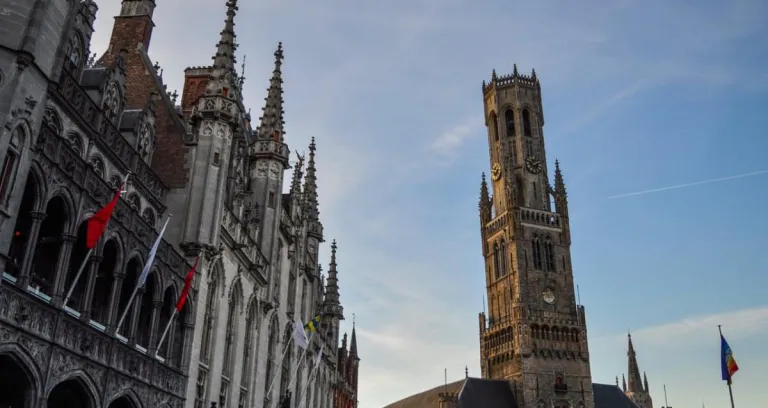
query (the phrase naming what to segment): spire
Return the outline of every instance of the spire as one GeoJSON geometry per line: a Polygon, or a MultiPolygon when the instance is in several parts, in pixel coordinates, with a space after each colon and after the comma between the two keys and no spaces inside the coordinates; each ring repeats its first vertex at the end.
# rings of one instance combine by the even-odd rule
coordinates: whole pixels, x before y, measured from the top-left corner
{"type": "Polygon", "coordinates": [[[282,63],[284,57],[283,53],[282,42],[280,42],[274,54],[275,59],[273,72],[265,100],[265,104],[257,134],[259,139],[267,139],[271,138],[283,142],[284,138],[283,82],[281,69],[282,63]]]}
{"type": "Polygon", "coordinates": [[[555,211],[562,215],[568,215],[567,193],[563,177],[558,160],[555,160],[555,175],[554,180],[555,202],[555,211]]]}
{"type": "Polygon", "coordinates": [[[643,377],[644,391],[647,393],[649,393],[649,388],[648,383],[647,376],[645,372],[643,372],[643,377]]]}
{"type": "Polygon", "coordinates": [[[354,313],[353,316],[353,325],[351,334],[350,351],[350,357],[354,358],[355,360],[359,360],[358,355],[357,343],[356,338],[355,317],[354,313]]]}
{"type": "MultiPolygon", "coordinates": [[[[316,146],[314,137],[312,137],[309,147],[309,156],[304,184],[304,197],[306,209],[306,215],[313,220],[318,220],[319,218],[316,171],[315,162],[315,156],[316,146]]],[[[335,254],[335,243],[333,253],[335,254]]]]}
{"type": "Polygon", "coordinates": [[[513,65],[513,74],[516,78],[519,74],[519,73],[516,63],[514,64],[513,65]]]}
{"type": "Polygon", "coordinates": [[[297,161],[292,178],[291,186],[290,190],[291,198],[298,201],[299,197],[301,193],[301,182],[303,175],[303,166],[305,158],[305,155],[300,155],[298,151],[296,151],[297,161]]]}
{"type": "Polygon", "coordinates": [[[237,4],[237,0],[228,0],[227,4],[227,10],[226,14],[225,25],[220,34],[220,39],[217,45],[217,51],[213,58],[214,62],[213,66],[214,70],[218,68],[223,70],[232,71],[235,67],[235,58],[234,54],[236,46],[235,41],[236,36],[234,30],[234,18],[238,9],[237,4]]]}
{"type": "Polygon", "coordinates": [[[465,365],[465,378],[468,378],[468,366],[465,365]]]}
{"type": "Polygon", "coordinates": [[[642,392],[642,385],[639,368],[637,363],[636,356],[632,341],[631,334],[628,334],[628,383],[627,392],[642,392]]]}
{"type": "Polygon", "coordinates": [[[626,381],[624,374],[622,374],[622,389],[626,394],[627,390],[627,386],[626,381]]]}
{"type": "Polygon", "coordinates": [[[555,190],[558,192],[566,193],[565,185],[561,170],[559,164],[559,162],[556,158],[555,163],[555,190]]]}
{"type": "Polygon", "coordinates": [[[336,256],[337,249],[337,245],[334,239],[331,246],[332,251],[331,256],[326,284],[325,304],[330,305],[339,305],[339,289],[338,284],[336,256]]]}
{"type": "Polygon", "coordinates": [[[619,380],[617,375],[615,378],[615,380],[616,386],[619,387],[619,380]]]}
{"type": "Polygon", "coordinates": [[[491,221],[491,210],[490,205],[491,201],[487,183],[485,173],[482,173],[481,178],[481,184],[479,204],[479,208],[481,220],[484,223],[491,221]]]}

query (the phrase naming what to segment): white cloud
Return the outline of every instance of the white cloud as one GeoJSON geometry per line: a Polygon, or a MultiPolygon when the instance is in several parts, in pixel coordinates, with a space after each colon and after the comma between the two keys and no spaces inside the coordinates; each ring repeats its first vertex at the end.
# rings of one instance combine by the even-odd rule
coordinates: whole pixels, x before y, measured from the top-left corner
{"type": "Polygon", "coordinates": [[[444,157],[455,157],[459,150],[465,143],[483,132],[484,126],[482,118],[478,118],[473,116],[447,129],[435,138],[430,145],[430,150],[434,153],[444,157]]]}

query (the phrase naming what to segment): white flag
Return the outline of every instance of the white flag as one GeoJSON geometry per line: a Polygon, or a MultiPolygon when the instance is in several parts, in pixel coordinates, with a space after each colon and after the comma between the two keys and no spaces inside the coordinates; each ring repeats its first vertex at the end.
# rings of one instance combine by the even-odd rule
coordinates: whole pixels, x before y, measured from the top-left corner
{"type": "Polygon", "coordinates": [[[313,370],[317,369],[322,359],[323,354],[324,344],[322,344],[315,359],[313,370]]]}
{"type": "Polygon", "coordinates": [[[307,337],[303,326],[300,322],[294,321],[294,326],[293,335],[295,344],[302,348],[306,350],[309,344],[309,341],[307,337]]]}
{"type": "Polygon", "coordinates": [[[169,222],[170,216],[166,220],[166,221],[150,251],[148,256],[147,261],[141,274],[138,280],[137,287],[141,289],[145,283],[151,268],[157,251],[163,235],[169,222]]]}

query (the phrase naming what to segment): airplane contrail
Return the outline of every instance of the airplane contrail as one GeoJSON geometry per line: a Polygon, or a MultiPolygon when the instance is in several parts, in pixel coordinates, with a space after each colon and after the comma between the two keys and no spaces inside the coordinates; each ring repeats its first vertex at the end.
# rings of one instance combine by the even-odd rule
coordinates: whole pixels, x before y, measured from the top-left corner
{"type": "Polygon", "coordinates": [[[647,190],[635,192],[616,195],[608,197],[608,199],[614,199],[647,194],[664,191],[695,186],[743,178],[764,174],[768,174],[768,169],[754,172],[731,176],[718,178],[695,182],[671,186],[647,190]]]}

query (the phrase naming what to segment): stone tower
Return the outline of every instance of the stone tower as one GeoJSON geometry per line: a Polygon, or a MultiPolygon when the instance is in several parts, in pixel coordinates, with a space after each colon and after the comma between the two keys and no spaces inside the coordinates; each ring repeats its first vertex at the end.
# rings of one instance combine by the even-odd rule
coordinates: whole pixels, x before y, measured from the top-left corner
{"type": "Polygon", "coordinates": [[[628,381],[623,381],[623,390],[628,397],[640,408],[653,408],[652,398],[649,393],[649,388],[647,378],[644,372],[641,380],[635,349],[633,345],[631,334],[628,334],[628,374],[628,381]]]}
{"type": "Polygon", "coordinates": [[[534,71],[529,75],[519,73],[516,66],[512,74],[500,76],[493,72],[490,83],[483,83],[484,112],[488,135],[491,175],[490,187],[483,174],[481,186],[479,209],[488,301],[488,314],[480,314],[481,367],[484,378],[510,380],[520,407],[594,408],[584,306],[577,305],[570,256],[570,239],[566,189],[558,162],[553,175],[548,172],[543,130],[544,121],[540,83],[534,71]]]}

